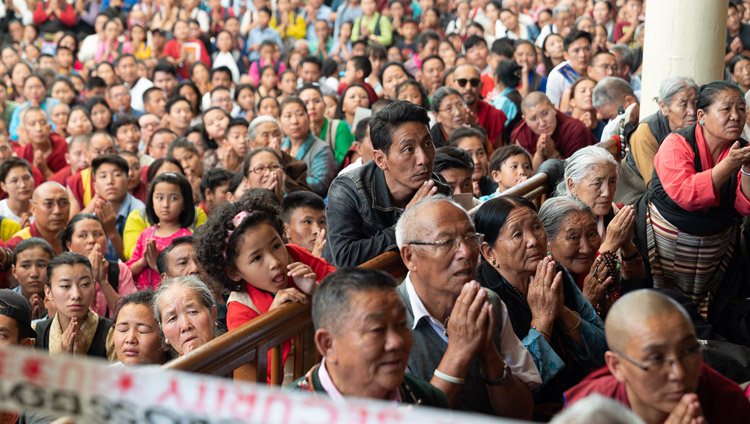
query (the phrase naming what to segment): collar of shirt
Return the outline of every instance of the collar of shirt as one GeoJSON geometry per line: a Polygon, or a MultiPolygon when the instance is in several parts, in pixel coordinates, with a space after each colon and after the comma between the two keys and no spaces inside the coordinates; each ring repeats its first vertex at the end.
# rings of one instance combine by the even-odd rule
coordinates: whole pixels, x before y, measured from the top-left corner
{"type": "MultiPolygon", "coordinates": [[[[306,139],[300,147],[295,157],[295,158],[299,160],[303,160],[304,156],[312,145],[314,141],[315,137],[312,132],[308,131],[308,135],[306,139]]],[[[285,149],[287,148],[291,148],[291,141],[288,135],[282,141],[281,147],[285,149]]]]}
{"type": "Polygon", "coordinates": [[[412,331],[416,329],[422,319],[425,319],[436,333],[446,342],[448,342],[448,337],[445,332],[445,326],[430,314],[416,292],[416,291],[410,279],[410,273],[408,273],[403,283],[405,285],[414,317],[414,322],[412,327],[412,331]]]}
{"type": "Polygon", "coordinates": [[[143,206],[141,206],[136,203],[143,203],[141,202],[135,202],[136,198],[129,193],[127,193],[125,198],[117,214],[116,219],[116,225],[118,232],[122,232],[124,230],[124,226],[128,216],[134,209],[138,209],[143,206]]]}
{"type": "MultiPolygon", "coordinates": [[[[318,375],[321,385],[328,395],[330,396],[334,403],[341,404],[346,404],[346,399],[335,386],[327,370],[325,362],[325,358],[324,356],[318,369],[318,375]]],[[[402,400],[400,393],[398,389],[395,389],[388,393],[386,400],[396,403],[400,403],[402,400]]]]}

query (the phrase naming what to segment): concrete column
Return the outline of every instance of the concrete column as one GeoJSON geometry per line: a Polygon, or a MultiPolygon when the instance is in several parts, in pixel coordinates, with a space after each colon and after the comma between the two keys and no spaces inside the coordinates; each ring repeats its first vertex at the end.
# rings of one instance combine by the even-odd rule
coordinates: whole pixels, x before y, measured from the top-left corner
{"type": "Polygon", "coordinates": [[[641,107],[640,109],[641,119],[656,112],[659,106],[652,100],[658,96],[660,81],[669,76],[690,76],[700,85],[724,78],[724,58],[726,42],[727,0],[648,0],[646,4],[646,19],[642,81],[641,107]]]}

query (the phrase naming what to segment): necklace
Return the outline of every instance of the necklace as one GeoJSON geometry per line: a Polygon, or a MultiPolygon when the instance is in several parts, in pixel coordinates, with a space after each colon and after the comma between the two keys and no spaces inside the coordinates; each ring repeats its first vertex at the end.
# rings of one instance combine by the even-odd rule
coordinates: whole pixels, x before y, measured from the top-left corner
{"type": "Polygon", "coordinates": [[[505,281],[505,282],[515,293],[521,300],[525,308],[530,311],[530,307],[528,303],[527,297],[522,293],[516,287],[509,283],[509,282],[505,281]]]}

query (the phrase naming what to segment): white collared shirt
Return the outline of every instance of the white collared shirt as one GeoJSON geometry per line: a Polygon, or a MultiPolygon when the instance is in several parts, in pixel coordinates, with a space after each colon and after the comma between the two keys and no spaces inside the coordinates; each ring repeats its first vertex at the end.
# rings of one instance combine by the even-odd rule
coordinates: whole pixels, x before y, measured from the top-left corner
{"type": "MultiPolygon", "coordinates": [[[[511,369],[512,373],[531,389],[540,385],[542,381],[531,355],[514,333],[510,322],[505,304],[500,300],[500,310],[495,312],[501,316],[501,322],[496,322],[499,331],[500,341],[500,354],[511,369]]],[[[410,279],[410,273],[408,273],[404,281],[414,317],[413,331],[422,318],[426,318],[435,332],[448,343],[448,336],[444,331],[444,325],[435,318],[431,316],[417,294],[413,284],[410,279]]]]}

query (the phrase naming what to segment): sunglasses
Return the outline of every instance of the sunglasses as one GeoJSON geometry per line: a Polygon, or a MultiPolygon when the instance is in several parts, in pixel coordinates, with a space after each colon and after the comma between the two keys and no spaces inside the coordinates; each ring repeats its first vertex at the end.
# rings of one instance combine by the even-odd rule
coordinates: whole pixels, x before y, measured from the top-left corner
{"type": "Polygon", "coordinates": [[[460,87],[463,87],[467,85],[467,83],[470,83],[472,87],[478,87],[480,83],[481,82],[479,78],[473,78],[469,79],[461,78],[462,79],[457,79],[456,81],[460,87]]]}

